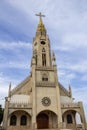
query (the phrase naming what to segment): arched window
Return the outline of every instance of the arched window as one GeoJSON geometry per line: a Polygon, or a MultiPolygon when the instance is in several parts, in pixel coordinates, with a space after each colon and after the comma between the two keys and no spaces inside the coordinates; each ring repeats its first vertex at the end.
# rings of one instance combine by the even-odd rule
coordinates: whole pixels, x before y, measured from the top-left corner
{"type": "Polygon", "coordinates": [[[43,74],[42,77],[42,81],[48,81],[48,77],[47,74],[43,74]]]}
{"type": "Polygon", "coordinates": [[[21,120],[20,125],[27,125],[27,118],[24,114],[22,117],[21,115],[21,120]]]}
{"type": "Polygon", "coordinates": [[[43,47],[42,52],[45,52],[45,48],[44,49],[43,47]]]}
{"type": "Polygon", "coordinates": [[[69,113],[67,116],[67,123],[73,123],[72,118],[72,117],[69,113]]]}
{"type": "Polygon", "coordinates": [[[17,117],[14,115],[12,115],[10,119],[10,125],[11,125],[15,126],[17,121],[17,117]]]}
{"type": "Polygon", "coordinates": [[[37,64],[37,50],[34,50],[33,53],[34,56],[36,61],[36,66],[37,64]]]}
{"type": "Polygon", "coordinates": [[[46,55],[45,48],[43,48],[42,51],[42,65],[45,66],[46,66],[46,55]]]}

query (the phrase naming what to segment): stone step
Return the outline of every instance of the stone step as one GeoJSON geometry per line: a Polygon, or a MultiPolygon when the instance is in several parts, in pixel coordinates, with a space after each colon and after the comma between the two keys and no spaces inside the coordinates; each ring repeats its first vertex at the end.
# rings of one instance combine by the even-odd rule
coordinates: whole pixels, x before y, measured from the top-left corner
{"type": "Polygon", "coordinates": [[[56,128],[58,129],[36,129],[39,130],[73,130],[71,129],[60,129],[56,128]]]}

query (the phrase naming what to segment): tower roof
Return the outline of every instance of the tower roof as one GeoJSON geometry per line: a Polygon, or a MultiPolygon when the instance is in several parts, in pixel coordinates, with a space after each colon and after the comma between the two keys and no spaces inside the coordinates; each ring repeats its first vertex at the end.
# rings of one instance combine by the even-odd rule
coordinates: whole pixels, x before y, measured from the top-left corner
{"type": "Polygon", "coordinates": [[[46,31],[45,27],[43,23],[42,19],[41,17],[38,25],[37,30],[38,31],[42,31],[40,32],[46,31]]]}
{"type": "Polygon", "coordinates": [[[45,15],[43,15],[40,13],[35,15],[40,17],[39,23],[37,29],[36,34],[45,35],[46,35],[46,30],[42,20],[42,17],[45,17],[45,15]]]}

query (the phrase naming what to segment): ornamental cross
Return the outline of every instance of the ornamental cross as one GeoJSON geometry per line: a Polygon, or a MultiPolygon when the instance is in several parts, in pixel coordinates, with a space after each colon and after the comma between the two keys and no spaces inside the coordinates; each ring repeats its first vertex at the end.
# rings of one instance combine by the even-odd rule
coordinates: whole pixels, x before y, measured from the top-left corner
{"type": "Polygon", "coordinates": [[[35,15],[40,17],[40,19],[43,17],[45,17],[45,15],[42,15],[41,12],[38,14],[35,15]]]}

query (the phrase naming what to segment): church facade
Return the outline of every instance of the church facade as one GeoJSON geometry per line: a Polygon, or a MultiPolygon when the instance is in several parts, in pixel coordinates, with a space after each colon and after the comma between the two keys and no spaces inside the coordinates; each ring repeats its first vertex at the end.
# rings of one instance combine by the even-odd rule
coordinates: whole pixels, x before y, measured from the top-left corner
{"type": "Polygon", "coordinates": [[[86,122],[82,102],[74,102],[72,95],[72,91],[70,86],[69,90],[65,89],[59,81],[58,78],[57,73],[57,69],[55,53],[53,51],[51,54],[50,42],[49,38],[47,34],[46,29],[44,25],[42,20],[41,13],[40,14],[40,20],[37,28],[35,38],[34,36],[32,45],[33,47],[31,63],[31,72],[29,76],[17,86],[13,89],[11,89],[11,84],[9,85],[9,89],[8,96],[5,100],[5,106],[3,122],[3,128],[6,130],[17,130],[46,129],[58,129],[56,130],[65,129],[80,130],[80,129],[77,124],[76,119],[76,114],[77,112],[80,116],[82,129],[86,130],[86,122]]]}

